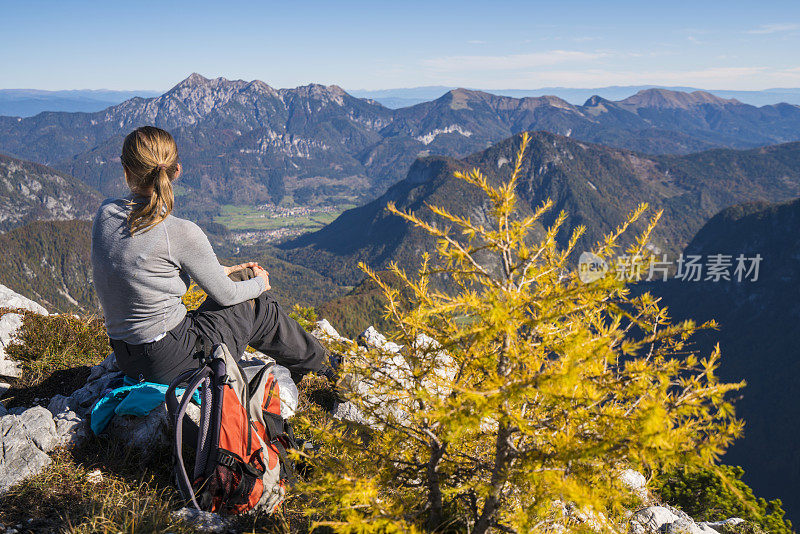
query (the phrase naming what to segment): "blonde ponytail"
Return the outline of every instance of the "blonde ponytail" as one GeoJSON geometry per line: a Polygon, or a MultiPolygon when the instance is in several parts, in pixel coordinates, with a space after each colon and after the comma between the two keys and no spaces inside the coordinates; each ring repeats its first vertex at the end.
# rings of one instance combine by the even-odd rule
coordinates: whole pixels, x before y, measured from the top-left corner
{"type": "Polygon", "coordinates": [[[139,196],[132,201],[132,210],[128,217],[130,233],[145,232],[161,222],[172,212],[174,204],[174,196],[172,184],[178,169],[178,160],[177,147],[173,138],[168,132],[151,126],[146,126],[137,129],[127,136],[123,144],[121,160],[125,168],[129,186],[133,192],[139,196]]]}

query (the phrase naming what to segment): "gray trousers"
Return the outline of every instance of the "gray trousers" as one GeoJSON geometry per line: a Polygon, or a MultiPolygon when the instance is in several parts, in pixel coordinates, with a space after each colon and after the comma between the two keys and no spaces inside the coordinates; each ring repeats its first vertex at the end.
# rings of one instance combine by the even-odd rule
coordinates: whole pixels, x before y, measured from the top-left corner
{"type": "MultiPolygon", "coordinates": [[[[225,343],[233,355],[239,360],[248,345],[274,358],[277,363],[289,369],[296,383],[306,373],[319,371],[327,360],[326,351],[317,340],[303,329],[294,319],[290,318],[273,298],[266,291],[257,298],[224,308],[209,298],[196,310],[190,311],[180,324],[171,330],[159,341],[137,345],[131,345],[119,340],[111,340],[119,367],[128,376],[136,380],[144,380],[166,384],[187,369],[197,368],[200,364],[196,357],[198,341],[206,340],[212,344],[225,343]]],[[[231,274],[233,280],[247,279],[255,276],[251,268],[231,274]]]]}

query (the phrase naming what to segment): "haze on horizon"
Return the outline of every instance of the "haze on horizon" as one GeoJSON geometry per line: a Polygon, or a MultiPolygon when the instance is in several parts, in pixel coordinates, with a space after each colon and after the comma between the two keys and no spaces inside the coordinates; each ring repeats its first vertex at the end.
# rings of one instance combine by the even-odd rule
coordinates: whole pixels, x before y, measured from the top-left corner
{"type": "Polygon", "coordinates": [[[753,90],[800,86],[800,3],[786,0],[757,4],[750,2],[673,2],[668,6],[621,0],[612,0],[601,7],[586,0],[566,0],[560,3],[510,0],[495,3],[446,0],[434,3],[413,0],[394,5],[354,0],[335,4],[311,0],[300,9],[278,2],[232,1],[223,5],[205,0],[163,3],[150,0],[133,3],[40,0],[22,3],[2,3],[3,30],[0,34],[0,88],[150,90],[165,90],[195,71],[210,77],[264,81],[275,87],[293,87],[310,83],[337,84],[350,90],[429,86],[458,86],[491,89],[526,89],[546,87],[601,87],[617,85],[689,86],[710,89],[753,90]]]}

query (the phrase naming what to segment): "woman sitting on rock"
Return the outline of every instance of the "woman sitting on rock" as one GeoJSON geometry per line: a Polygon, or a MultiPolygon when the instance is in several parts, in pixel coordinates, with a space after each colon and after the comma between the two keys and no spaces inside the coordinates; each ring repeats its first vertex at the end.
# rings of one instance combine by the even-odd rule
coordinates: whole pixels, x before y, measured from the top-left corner
{"type": "Polygon", "coordinates": [[[174,206],[173,183],[182,172],[175,141],[167,131],[146,125],[133,131],[124,139],[121,160],[130,195],[119,199],[107,199],[100,207],[93,222],[91,255],[95,288],[105,316],[105,324],[120,370],[133,379],[167,383],[185,370],[198,367],[197,342],[224,343],[238,359],[249,345],[265,353],[290,370],[296,382],[307,372],[320,372],[332,377],[325,348],[285,313],[267,291],[271,288],[268,273],[255,262],[228,267],[221,266],[208,239],[195,223],[171,215],[174,206]],[[189,287],[191,279],[209,295],[199,310],[187,312],[181,298],[189,287]]]}

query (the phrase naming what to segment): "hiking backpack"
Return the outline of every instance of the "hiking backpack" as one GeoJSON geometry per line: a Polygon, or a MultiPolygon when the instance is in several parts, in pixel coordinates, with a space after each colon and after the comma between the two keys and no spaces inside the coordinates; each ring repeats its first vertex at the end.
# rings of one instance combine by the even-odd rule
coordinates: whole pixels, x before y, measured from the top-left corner
{"type": "Polygon", "coordinates": [[[286,486],[293,480],[293,465],[286,451],[296,446],[291,428],[281,416],[279,384],[272,372],[275,363],[243,367],[232,357],[226,345],[219,344],[201,354],[201,368],[181,373],[170,385],[166,395],[167,409],[173,425],[177,483],[182,496],[200,510],[222,513],[243,513],[255,510],[271,513],[284,501],[286,486]],[[189,442],[196,438],[196,453],[191,479],[188,474],[183,453],[184,435],[189,442]],[[186,416],[186,411],[197,389],[201,399],[199,425],[186,416]],[[187,388],[179,401],[174,390],[184,384],[187,388]]]}

